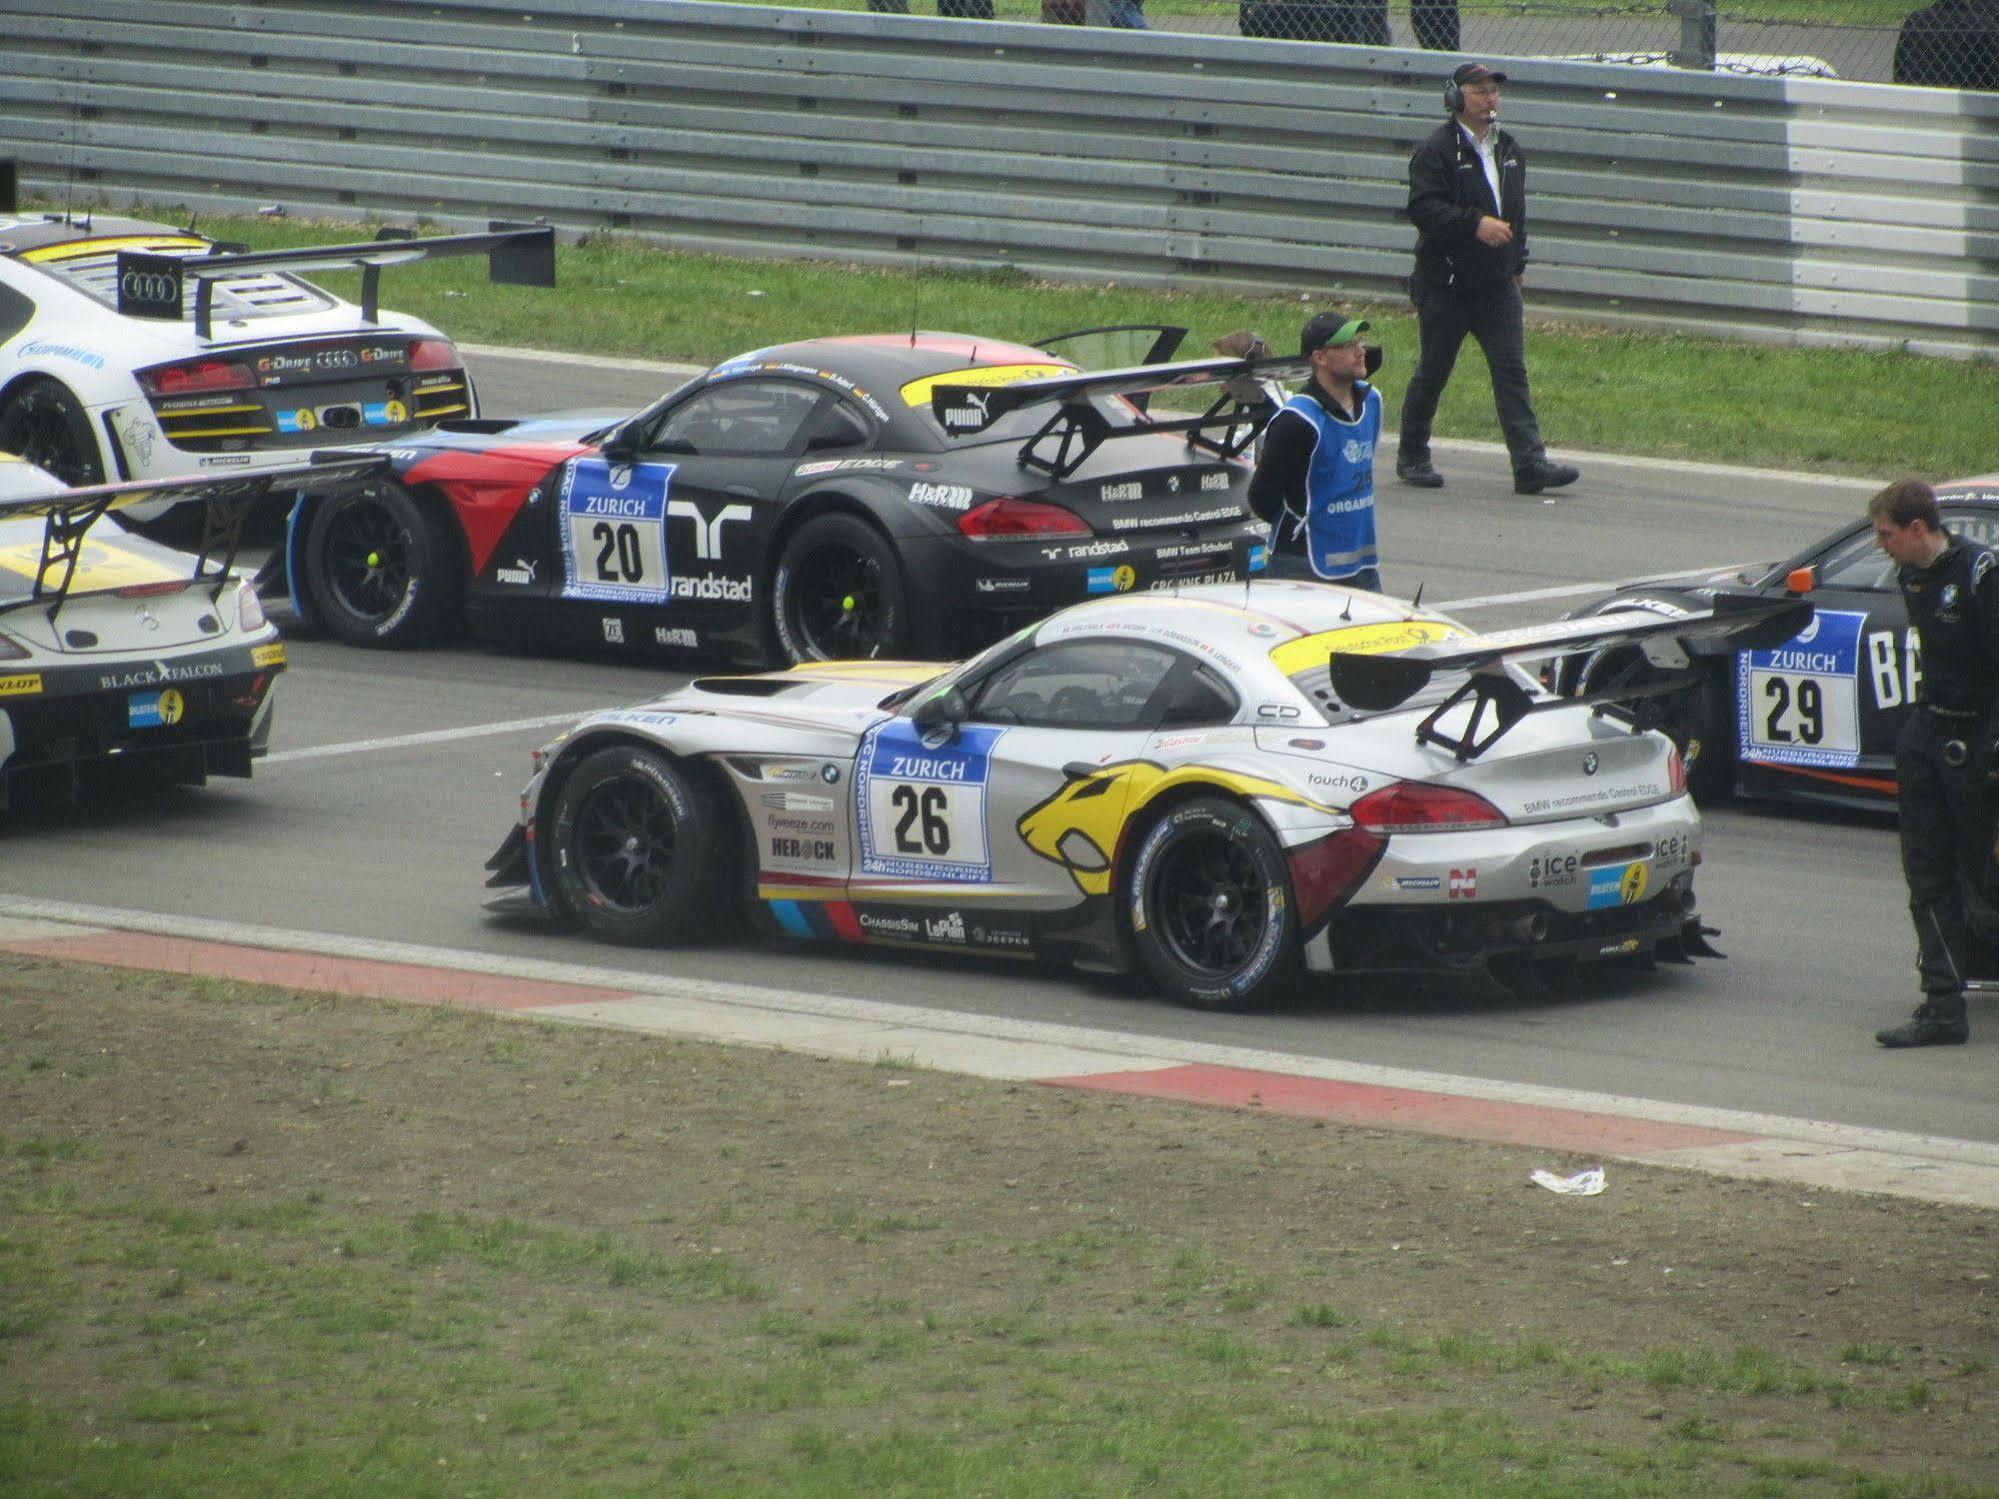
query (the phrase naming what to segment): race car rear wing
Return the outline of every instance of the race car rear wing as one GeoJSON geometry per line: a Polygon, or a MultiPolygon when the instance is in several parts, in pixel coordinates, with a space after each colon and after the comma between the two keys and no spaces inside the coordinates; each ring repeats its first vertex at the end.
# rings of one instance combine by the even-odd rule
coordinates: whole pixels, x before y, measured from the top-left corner
{"type": "MultiPolygon", "coordinates": [[[[130,481],[74,488],[55,495],[0,501],[0,521],[39,518],[44,522],[40,561],[28,597],[21,604],[46,603],[52,623],[72,587],[86,534],[107,514],[168,498],[176,504],[198,502],[203,506],[202,538],[194,556],[193,585],[212,584],[210,596],[218,601],[231,576],[245,520],[257,503],[273,495],[293,496],[328,492],[386,471],[391,462],[385,454],[319,457],[308,464],[226,475],[206,475],[166,481],[130,481]]],[[[16,606],[0,598],[0,608],[16,606]]]]}
{"type": "Polygon", "coordinates": [[[1032,406],[1053,405],[1056,409],[1047,422],[1022,446],[1019,462],[1062,480],[1075,470],[1103,443],[1115,437],[1185,432],[1190,445],[1230,459],[1245,451],[1276,409],[1261,400],[1245,401],[1239,394],[1266,380],[1296,380],[1310,374],[1310,359],[1300,356],[1257,360],[1222,358],[1180,361],[1064,376],[1034,378],[987,386],[941,382],[931,388],[932,413],[948,437],[971,437],[987,431],[1006,414],[1032,406]],[[1097,396],[1145,397],[1157,391],[1221,384],[1223,393],[1200,415],[1186,418],[1149,418],[1129,427],[1113,427],[1092,402],[1097,396]]]}
{"type": "Polygon", "coordinates": [[[231,249],[218,245],[212,254],[189,256],[126,250],[117,253],[117,311],[123,315],[178,322],[184,314],[185,278],[196,279],[194,316],[199,337],[211,336],[213,282],[253,270],[361,269],[362,277],[361,311],[367,323],[379,322],[379,280],[382,267],[447,256],[487,254],[490,279],[497,284],[554,286],[554,228],[495,221],[489,233],[418,238],[401,229],[384,228],[373,242],[262,251],[231,249]]]}
{"type": "MultiPolygon", "coordinates": [[[[1673,618],[1635,609],[1469,637],[1455,637],[1381,655],[1335,650],[1328,661],[1333,692],[1346,705],[1365,711],[1386,711],[1401,706],[1422,691],[1439,672],[1465,672],[1466,680],[1417,725],[1415,738],[1451,750],[1461,762],[1479,757],[1529,713],[1577,705],[1624,705],[1669,697],[1701,683],[1702,675],[1692,666],[1695,658],[1770,648],[1797,635],[1813,618],[1814,606],[1805,600],[1722,594],[1708,612],[1673,618]],[[1536,699],[1505,669],[1510,665],[1623,645],[1633,645],[1659,674],[1647,681],[1626,683],[1580,696],[1536,699]],[[1439,721],[1468,699],[1473,705],[1460,731],[1441,731],[1439,721]]],[[[1636,728],[1653,726],[1647,713],[1632,717],[1636,728]]]]}

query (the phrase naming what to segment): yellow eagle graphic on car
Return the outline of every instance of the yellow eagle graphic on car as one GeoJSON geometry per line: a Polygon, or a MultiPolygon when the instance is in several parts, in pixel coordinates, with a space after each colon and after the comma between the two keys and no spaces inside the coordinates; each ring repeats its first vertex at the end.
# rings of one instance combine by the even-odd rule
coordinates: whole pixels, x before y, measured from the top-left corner
{"type": "Polygon", "coordinates": [[[1085,895],[1109,894],[1111,856],[1123,827],[1133,814],[1163,792],[1191,784],[1328,811],[1332,810],[1279,782],[1218,767],[1194,764],[1170,768],[1152,761],[1130,760],[1102,766],[1072,781],[1021,816],[1016,823],[1017,834],[1037,854],[1065,867],[1085,895]]]}

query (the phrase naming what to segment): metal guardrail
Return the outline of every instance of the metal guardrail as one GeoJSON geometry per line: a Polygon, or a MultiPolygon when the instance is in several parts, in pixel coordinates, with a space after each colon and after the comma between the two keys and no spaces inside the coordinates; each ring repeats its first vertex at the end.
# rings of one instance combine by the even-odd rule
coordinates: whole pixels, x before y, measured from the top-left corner
{"type": "MultiPolygon", "coordinates": [[[[18,156],[28,189],[218,212],[281,202],[294,212],[427,218],[456,227],[541,216],[566,230],[631,232],[689,250],[1020,268],[1038,275],[1383,298],[1399,296],[1414,236],[1401,214],[1408,152],[1442,116],[1437,84],[1452,58],[1414,50],[661,0],[427,0],[419,5],[356,8],[298,0],[0,0],[0,14],[19,17],[0,62],[0,153],[18,156]]],[[[1645,326],[1699,326],[1797,342],[1857,340],[1955,353],[1999,350],[1999,96],[1510,58],[1506,118],[1530,156],[1533,310],[1645,326]]]]}

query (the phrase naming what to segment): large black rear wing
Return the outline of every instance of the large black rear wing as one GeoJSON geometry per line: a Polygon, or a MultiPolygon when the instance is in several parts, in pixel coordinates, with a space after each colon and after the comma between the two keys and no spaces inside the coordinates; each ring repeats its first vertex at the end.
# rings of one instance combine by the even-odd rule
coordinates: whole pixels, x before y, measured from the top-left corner
{"type": "Polygon", "coordinates": [[[178,504],[198,502],[203,506],[203,534],[194,558],[192,583],[212,585],[211,597],[219,599],[230,578],[246,517],[259,502],[273,495],[303,495],[329,492],[386,471],[391,463],[385,454],[364,454],[316,459],[309,464],[227,475],[207,475],[163,481],[130,481],[72,488],[58,494],[0,501],[0,521],[41,518],[44,523],[40,562],[26,600],[0,600],[0,607],[46,602],[52,620],[71,590],[86,534],[108,513],[165,500],[178,504]]]}
{"type": "Polygon", "coordinates": [[[1107,440],[1123,436],[1186,433],[1190,445],[1231,459],[1246,450],[1276,409],[1260,400],[1246,401],[1238,394],[1263,381],[1301,379],[1311,372],[1310,358],[1299,356],[1256,360],[1223,358],[1181,361],[1062,376],[1031,378],[998,385],[940,382],[931,388],[932,413],[948,437],[979,436],[1012,411],[1049,404],[1056,408],[1046,423],[1022,446],[1019,462],[1059,479],[1067,477],[1107,440]],[[1200,415],[1186,418],[1147,418],[1127,427],[1114,427],[1095,406],[1094,398],[1108,396],[1142,397],[1160,390],[1223,385],[1220,396],[1200,415]]]}
{"type": "Polygon", "coordinates": [[[379,278],[382,267],[444,256],[487,254],[491,281],[498,284],[554,286],[554,228],[495,221],[488,233],[417,238],[402,229],[384,228],[372,242],[263,251],[233,249],[220,245],[204,256],[124,250],[117,253],[117,309],[122,315],[178,322],[184,315],[186,278],[196,280],[194,315],[198,336],[210,337],[213,287],[217,280],[257,270],[361,269],[362,277],[361,313],[368,323],[379,321],[379,278]]]}
{"type": "MultiPolygon", "coordinates": [[[[1475,636],[1449,638],[1390,653],[1331,652],[1329,666],[1332,691],[1346,705],[1364,711],[1390,711],[1420,693],[1439,672],[1466,672],[1467,680],[1418,724],[1416,738],[1449,749],[1462,761],[1478,757],[1529,713],[1576,705],[1627,704],[1673,696],[1705,680],[1693,664],[1697,658],[1770,648],[1792,638],[1810,622],[1815,608],[1806,600],[1722,594],[1707,612],[1673,618],[1635,609],[1475,636]],[[1623,683],[1580,696],[1536,699],[1506,669],[1509,665],[1552,658],[1581,649],[1600,649],[1633,645],[1657,671],[1648,681],[1623,683]],[[1438,727],[1441,718],[1467,699],[1473,704],[1461,731],[1447,734],[1438,727]]],[[[1650,724],[1642,714],[1634,720],[1641,728],[1650,724]]]]}

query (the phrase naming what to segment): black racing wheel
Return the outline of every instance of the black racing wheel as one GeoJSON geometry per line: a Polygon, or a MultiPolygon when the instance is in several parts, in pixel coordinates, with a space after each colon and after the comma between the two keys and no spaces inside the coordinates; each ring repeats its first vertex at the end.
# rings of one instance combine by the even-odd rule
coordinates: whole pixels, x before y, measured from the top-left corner
{"type": "Polygon", "coordinates": [[[462,578],[453,538],[444,523],[430,515],[402,486],[381,479],[346,490],[316,504],[307,529],[303,570],[308,595],[332,635],[362,646],[401,647],[427,639],[456,613],[462,578]]]}
{"type": "Polygon", "coordinates": [[[548,824],[553,877],[561,903],[593,936],[623,944],[676,943],[712,930],[733,883],[728,874],[730,852],[726,820],[713,795],[661,750],[625,743],[597,751],[582,762],[559,788],[548,824]]]}
{"type": "Polygon", "coordinates": [[[1173,998],[1205,1008],[1233,1011],[1263,1005],[1280,993],[1296,973],[1299,943],[1296,910],[1281,847],[1263,822],[1243,804],[1218,797],[1201,797],[1174,806],[1149,829],[1139,847],[1129,885],[1130,914],[1140,956],[1153,979],[1173,998]]]}
{"type": "Polygon", "coordinates": [[[831,513],[807,521],[785,543],[777,565],[772,592],[773,619],[779,651],[787,663],[899,656],[908,650],[911,632],[901,566],[887,539],[870,524],[849,514],[831,513]]]}
{"type": "Polygon", "coordinates": [[[73,487],[105,482],[103,463],[82,404],[64,385],[52,379],[32,378],[15,387],[0,407],[0,451],[9,451],[45,469],[73,487]]]}

